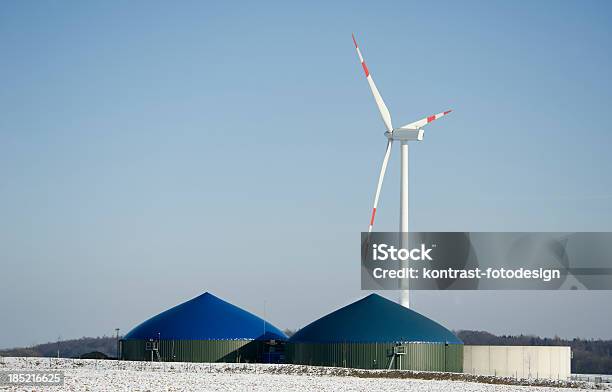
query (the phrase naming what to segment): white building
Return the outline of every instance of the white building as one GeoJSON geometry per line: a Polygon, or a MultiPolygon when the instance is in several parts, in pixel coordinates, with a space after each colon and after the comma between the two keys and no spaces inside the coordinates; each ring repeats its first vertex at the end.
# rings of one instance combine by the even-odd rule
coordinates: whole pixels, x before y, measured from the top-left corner
{"type": "Polygon", "coordinates": [[[565,380],[569,379],[571,375],[571,352],[570,347],[562,346],[508,346],[464,345],[464,372],[476,375],[487,375],[518,378],[531,378],[565,380]]]}

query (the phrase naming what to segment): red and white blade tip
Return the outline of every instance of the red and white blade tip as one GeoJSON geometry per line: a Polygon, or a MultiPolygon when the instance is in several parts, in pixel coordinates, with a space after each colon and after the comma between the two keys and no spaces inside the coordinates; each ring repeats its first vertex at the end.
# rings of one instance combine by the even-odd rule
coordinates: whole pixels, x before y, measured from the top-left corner
{"type": "Polygon", "coordinates": [[[392,131],[393,128],[390,113],[383,100],[371,76],[368,68],[362,55],[355,38],[353,33],[352,36],[360,62],[362,66],[364,73],[369,85],[371,90],[382,118],[388,131],[392,131]]]}
{"type": "Polygon", "coordinates": [[[435,114],[414,122],[400,127],[402,129],[418,129],[452,112],[452,110],[448,110],[443,112],[435,114]]]}
{"type": "Polygon", "coordinates": [[[427,121],[428,123],[433,121],[452,112],[452,110],[448,110],[441,113],[440,113],[427,117],[427,121]]]}
{"type": "Polygon", "coordinates": [[[352,38],[360,61],[366,78],[367,78],[371,75],[370,74],[369,70],[362,55],[358,45],[355,38],[354,34],[352,34],[352,38]]]}

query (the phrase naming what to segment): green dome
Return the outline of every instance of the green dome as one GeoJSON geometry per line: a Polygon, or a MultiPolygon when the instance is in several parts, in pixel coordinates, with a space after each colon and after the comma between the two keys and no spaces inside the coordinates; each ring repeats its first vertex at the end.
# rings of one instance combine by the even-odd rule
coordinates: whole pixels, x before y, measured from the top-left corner
{"type": "Polygon", "coordinates": [[[372,294],[364,298],[331,313],[311,323],[294,334],[289,341],[294,342],[326,343],[339,342],[411,342],[434,343],[463,344],[463,342],[449,330],[432,320],[414,311],[376,294],[372,294]]]}

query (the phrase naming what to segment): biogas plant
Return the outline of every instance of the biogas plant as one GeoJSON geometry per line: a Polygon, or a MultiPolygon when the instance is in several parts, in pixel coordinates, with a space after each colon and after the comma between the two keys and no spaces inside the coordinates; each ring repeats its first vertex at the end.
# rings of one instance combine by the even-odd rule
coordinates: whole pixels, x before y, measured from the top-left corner
{"type": "Polygon", "coordinates": [[[382,369],[455,372],[525,378],[569,379],[570,375],[570,348],[557,346],[466,346],[453,332],[422,314],[376,294],[372,294],[328,314],[305,326],[290,337],[268,322],[207,292],[150,318],[134,328],[120,341],[120,358],[124,360],[182,362],[273,363],[282,363],[367,369],[382,369]]]}
{"type": "Polygon", "coordinates": [[[360,300],[337,310],[307,325],[289,338],[280,330],[266,321],[209,293],[204,294],[159,314],[132,329],[121,341],[121,359],[129,360],[208,362],[242,362],[287,363],[326,366],[335,366],[368,369],[402,369],[463,372],[463,342],[449,330],[425,316],[376,294],[371,294],[360,300]]]}
{"type": "MultiPolygon", "coordinates": [[[[555,346],[466,346],[452,331],[410,308],[408,287],[401,286],[399,304],[376,294],[371,294],[332,312],[303,327],[290,337],[268,322],[209,293],[205,293],[152,317],[134,328],[120,341],[120,358],[125,360],[156,361],[266,363],[283,363],[368,369],[387,369],[454,372],[524,378],[569,379],[571,348],[555,346]]],[[[424,137],[423,127],[452,112],[448,110],[396,128],[392,124],[391,115],[374,82],[354,36],[353,41],[367,81],[385,125],[387,144],[376,188],[368,232],[372,232],[384,177],[394,141],[399,141],[401,148],[400,227],[400,250],[409,249],[406,240],[408,232],[408,143],[422,141],[424,137]]],[[[398,250],[399,257],[414,260],[427,260],[430,254],[424,247],[415,249],[405,254],[398,250]]],[[[388,249],[377,249],[382,258],[389,254],[388,249]]]]}

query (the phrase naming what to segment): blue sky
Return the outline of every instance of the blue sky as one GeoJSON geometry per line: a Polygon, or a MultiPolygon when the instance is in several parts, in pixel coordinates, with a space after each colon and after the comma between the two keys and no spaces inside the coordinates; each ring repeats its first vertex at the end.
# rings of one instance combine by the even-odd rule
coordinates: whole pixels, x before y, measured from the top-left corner
{"type": "MultiPolygon", "coordinates": [[[[0,348],[86,335],[111,334],[116,326],[125,331],[151,315],[208,290],[261,316],[265,299],[268,319],[279,327],[297,328],[365,294],[359,290],[359,232],[367,228],[374,188],[385,145],[384,130],[349,36],[353,31],[397,126],[452,107],[453,114],[428,127],[425,142],[411,147],[410,229],[425,231],[612,231],[611,130],[608,115],[612,103],[610,1],[468,2],[303,2],[212,3],[206,2],[97,2],[17,1],[0,4],[0,246],[0,311],[4,316],[0,348]]],[[[612,299],[610,292],[552,293],[493,293],[419,292],[412,295],[415,309],[454,329],[467,328],[496,332],[612,338],[612,318],[601,315],[612,299]]],[[[379,208],[377,229],[388,231],[397,229],[399,200],[398,153],[395,149],[379,208]]]]}

